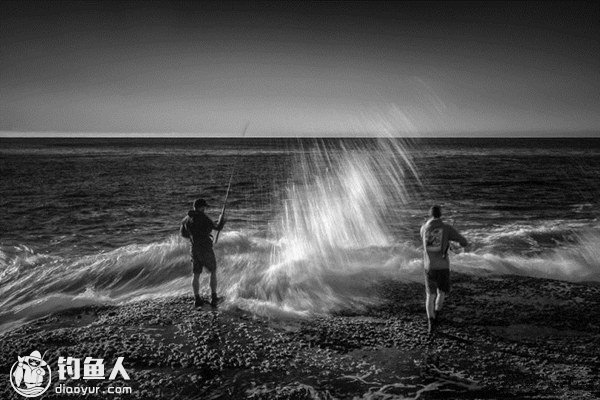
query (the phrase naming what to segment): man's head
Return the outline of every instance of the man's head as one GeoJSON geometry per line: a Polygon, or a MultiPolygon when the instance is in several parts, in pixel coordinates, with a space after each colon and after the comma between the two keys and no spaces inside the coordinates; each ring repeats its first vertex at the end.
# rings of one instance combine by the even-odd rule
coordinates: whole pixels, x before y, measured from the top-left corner
{"type": "Polygon", "coordinates": [[[193,206],[196,211],[201,211],[206,207],[208,206],[207,201],[206,203],[205,199],[199,198],[194,201],[193,206]]]}
{"type": "Polygon", "coordinates": [[[434,218],[440,218],[442,214],[441,211],[441,209],[439,205],[435,205],[430,208],[430,216],[434,218]]]}

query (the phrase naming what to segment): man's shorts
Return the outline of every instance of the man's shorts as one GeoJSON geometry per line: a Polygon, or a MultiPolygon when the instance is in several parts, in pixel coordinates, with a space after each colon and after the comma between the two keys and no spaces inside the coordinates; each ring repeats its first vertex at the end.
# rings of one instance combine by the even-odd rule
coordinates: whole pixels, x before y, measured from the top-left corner
{"type": "Polygon", "coordinates": [[[202,273],[202,269],[205,268],[210,272],[216,271],[216,260],[214,252],[211,248],[206,250],[192,250],[192,255],[193,273],[198,274],[202,273]]]}
{"type": "Polygon", "coordinates": [[[438,289],[443,292],[449,293],[450,289],[450,273],[449,269],[445,269],[437,270],[432,269],[425,272],[425,282],[426,290],[431,294],[435,293],[438,289]]]}

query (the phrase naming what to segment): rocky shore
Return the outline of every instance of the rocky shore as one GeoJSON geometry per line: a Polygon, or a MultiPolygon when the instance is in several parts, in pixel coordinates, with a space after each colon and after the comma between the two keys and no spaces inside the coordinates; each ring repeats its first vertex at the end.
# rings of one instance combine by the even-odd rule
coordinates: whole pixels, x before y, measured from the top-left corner
{"type": "Polygon", "coordinates": [[[600,287],[592,284],[578,284],[522,277],[477,277],[454,274],[452,291],[436,336],[427,338],[422,285],[390,282],[375,287],[383,301],[380,305],[361,312],[347,312],[298,320],[275,320],[258,317],[225,303],[217,310],[192,310],[192,298],[184,297],[145,301],[121,306],[89,307],[55,314],[27,323],[0,336],[0,372],[5,378],[0,388],[0,399],[22,398],[11,387],[8,377],[16,358],[37,350],[44,353],[52,371],[52,385],[41,398],[178,399],[429,399],[452,398],[479,399],[600,399],[600,287]],[[57,359],[62,356],[103,358],[109,371],[117,357],[122,356],[130,380],[73,380],[58,381],[57,359]],[[98,395],[80,395],[57,393],[58,384],[71,387],[92,386],[101,388],[98,395]],[[131,387],[131,393],[108,395],[105,391],[110,387],[131,387]]]}

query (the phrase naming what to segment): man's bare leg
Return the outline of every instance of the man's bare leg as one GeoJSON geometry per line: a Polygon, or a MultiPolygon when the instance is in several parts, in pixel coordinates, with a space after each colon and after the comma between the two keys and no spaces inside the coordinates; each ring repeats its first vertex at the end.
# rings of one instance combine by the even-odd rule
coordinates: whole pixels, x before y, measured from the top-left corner
{"type": "Polygon", "coordinates": [[[428,319],[436,318],[435,317],[435,310],[436,294],[427,292],[426,295],[426,311],[428,319]]]}
{"type": "Polygon", "coordinates": [[[428,332],[430,335],[433,331],[435,322],[435,308],[436,294],[434,293],[430,293],[428,290],[426,293],[426,311],[428,319],[428,332]]]}
{"type": "Polygon", "coordinates": [[[438,312],[440,312],[443,306],[446,295],[446,293],[438,289],[437,292],[437,296],[435,302],[435,314],[437,317],[438,312]]]}
{"type": "Polygon", "coordinates": [[[210,279],[211,299],[211,304],[213,307],[217,305],[217,275],[216,270],[215,270],[211,272],[210,279]]]}
{"type": "Polygon", "coordinates": [[[199,281],[200,273],[194,273],[193,276],[192,283],[192,287],[195,299],[195,306],[198,307],[202,305],[202,299],[200,298],[199,291],[199,281]]]}

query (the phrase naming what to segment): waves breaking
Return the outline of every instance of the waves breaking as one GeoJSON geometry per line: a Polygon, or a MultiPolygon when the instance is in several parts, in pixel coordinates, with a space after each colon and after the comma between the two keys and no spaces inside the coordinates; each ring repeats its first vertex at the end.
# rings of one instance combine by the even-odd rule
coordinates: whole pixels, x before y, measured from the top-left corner
{"type": "MultiPolygon", "coordinates": [[[[226,298],[225,307],[239,307],[263,315],[274,317],[311,315],[349,309],[359,311],[380,301],[372,286],[385,280],[420,281],[422,264],[418,241],[399,234],[389,226],[389,220],[399,224],[397,213],[413,199],[418,172],[402,142],[381,139],[374,148],[355,141],[353,146],[330,147],[325,143],[297,154],[298,159],[280,198],[280,212],[270,221],[268,234],[257,235],[252,229],[225,230],[215,250],[219,266],[219,288],[226,298]]],[[[69,256],[38,253],[27,247],[3,245],[0,249],[0,326],[6,328],[19,321],[64,309],[97,304],[117,304],[151,298],[182,295],[190,292],[190,277],[189,243],[173,234],[160,240],[146,244],[134,244],[83,256],[69,256]]],[[[508,225],[464,232],[475,242],[475,252],[452,255],[453,270],[468,274],[512,274],[572,281],[600,281],[600,230],[596,224],[559,221],[547,222],[536,225],[508,225]]]]}

